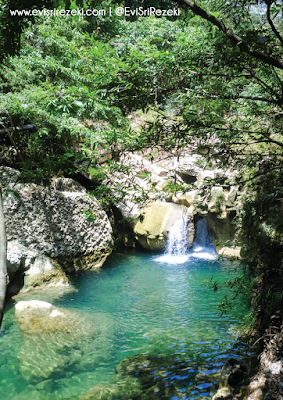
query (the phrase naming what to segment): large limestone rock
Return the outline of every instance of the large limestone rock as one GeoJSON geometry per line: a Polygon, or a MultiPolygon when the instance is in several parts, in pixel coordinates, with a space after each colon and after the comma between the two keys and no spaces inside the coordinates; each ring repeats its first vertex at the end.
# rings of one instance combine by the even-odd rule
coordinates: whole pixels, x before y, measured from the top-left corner
{"type": "Polygon", "coordinates": [[[70,271],[82,269],[87,269],[101,266],[111,251],[112,241],[112,229],[106,214],[95,199],[89,197],[82,186],[70,179],[62,178],[56,180],[51,188],[46,188],[33,184],[22,184],[17,182],[19,172],[7,167],[0,167],[0,181],[4,187],[3,192],[3,209],[5,218],[7,238],[8,241],[15,240],[22,245],[30,249],[39,251],[49,257],[56,259],[65,269],[70,271]]]}
{"type": "Polygon", "coordinates": [[[21,245],[15,241],[10,241],[7,245],[7,260],[8,286],[8,294],[15,295],[20,291],[21,294],[31,291],[38,288],[60,288],[63,293],[67,291],[74,290],[68,278],[59,263],[52,259],[35,250],[31,250],[21,245]]]}
{"type": "MultiPolygon", "coordinates": [[[[185,213],[187,216],[187,208],[181,205],[163,202],[152,202],[142,209],[140,216],[134,227],[134,232],[138,241],[144,248],[156,251],[161,250],[164,248],[169,231],[174,222],[182,218],[185,213]]],[[[189,213],[189,230],[193,228],[192,217],[189,213]]]]}
{"type": "Polygon", "coordinates": [[[226,246],[215,246],[216,251],[218,255],[226,258],[233,259],[241,259],[241,247],[239,246],[230,246],[232,247],[226,246]]]}
{"type": "Polygon", "coordinates": [[[163,191],[168,183],[169,171],[150,162],[145,158],[139,155],[130,152],[125,154],[121,158],[121,162],[123,165],[123,169],[112,172],[108,179],[106,179],[102,182],[112,191],[113,197],[116,201],[115,205],[120,211],[123,217],[132,224],[133,220],[139,215],[145,202],[149,201],[155,201],[164,197],[163,191]]]}
{"type": "MultiPolygon", "coordinates": [[[[113,195],[117,200],[115,204],[122,216],[129,224],[129,229],[134,226],[134,232],[137,239],[144,248],[154,250],[160,250],[164,247],[168,230],[161,228],[163,224],[155,221],[159,218],[159,213],[153,212],[153,216],[149,216],[149,208],[142,209],[143,205],[147,203],[151,204],[165,200],[166,202],[186,206],[189,217],[189,246],[193,241],[194,237],[193,216],[205,217],[214,233],[214,244],[217,248],[217,253],[227,257],[239,257],[240,248],[235,245],[235,232],[234,219],[242,205],[240,193],[236,183],[236,177],[237,171],[219,169],[217,161],[212,169],[208,169],[204,157],[192,153],[192,148],[188,147],[181,152],[176,153],[160,152],[160,149],[149,149],[142,154],[127,152],[120,160],[124,167],[113,173],[104,182],[112,191],[113,195]],[[194,183],[195,189],[184,193],[172,193],[177,184],[181,184],[184,191],[188,188],[190,183],[194,183]],[[149,229],[143,229],[145,225],[144,218],[149,229]],[[134,223],[140,215],[140,221],[134,223]],[[230,242],[229,248],[226,241],[230,242]]],[[[132,239],[123,242],[133,243],[132,239]]],[[[164,218],[168,215],[164,212],[164,218]]]]}
{"type": "MultiPolygon", "coordinates": [[[[133,227],[133,222],[140,213],[141,209],[146,202],[153,201],[163,200],[168,188],[168,184],[181,183],[183,182],[179,175],[174,173],[172,167],[164,168],[151,161],[144,155],[128,152],[121,155],[120,162],[122,167],[115,170],[111,170],[111,174],[105,176],[102,182],[112,193],[112,199],[115,203],[115,205],[121,213],[123,218],[129,222],[133,227]],[[173,179],[172,175],[175,175],[173,179]]],[[[84,174],[97,183],[96,178],[88,176],[88,174],[85,170],[84,174]]],[[[150,149],[150,154],[146,155],[152,157],[152,149],[150,149]]]]}

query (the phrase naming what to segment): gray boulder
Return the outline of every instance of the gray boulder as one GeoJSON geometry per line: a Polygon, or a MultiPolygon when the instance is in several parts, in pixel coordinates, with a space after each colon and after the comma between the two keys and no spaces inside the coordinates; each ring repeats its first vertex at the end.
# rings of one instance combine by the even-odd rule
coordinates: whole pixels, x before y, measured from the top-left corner
{"type": "Polygon", "coordinates": [[[100,267],[111,252],[112,244],[112,229],[106,214],[95,199],[89,197],[82,186],[70,179],[62,178],[55,180],[52,186],[48,188],[34,184],[24,184],[16,182],[19,172],[7,167],[0,167],[0,182],[3,186],[3,207],[8,241],[16,241],[31,250],[37,250],[46,256],[54,259],[60,263],[66,271],[70,271],[100,267]]]}
{"type": "Polygon", "coordinates": [[[12,241],[7,243],[7,260],[8,286],[8,294],[15,295],[20,291],[21,294],[40,288],[59,288],[64,289],[62,292],[74,290],[68,278],[59,263],[52,259],[35,250],[31,250],[21,245],[17,241],[12,241]]]}

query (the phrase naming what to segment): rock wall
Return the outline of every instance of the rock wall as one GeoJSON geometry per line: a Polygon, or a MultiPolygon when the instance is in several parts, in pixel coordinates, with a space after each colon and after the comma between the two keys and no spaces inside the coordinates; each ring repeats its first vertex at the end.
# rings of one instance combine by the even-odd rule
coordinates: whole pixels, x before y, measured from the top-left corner
{"type": "Polygon", "coordinates": [[[238,245],[239,239],[237,235],[236,217],[242,206],[242,194],[237,186],[230,184],[232,185],[215,186],[204,189],[202,188],[198,189],[192,194],[195,214],[205,218],[213,232],[214,244],[216,250],[218,254],[228,258],[240,258],[241,247],[238,245]]]}
{"type": "MultiPolygon", "coordinates": [[[[132,218],[136,221],[134,225],[134,232],[137,240],[145,249],[160,250],[164,247],[170,226],[164,227],[167,223],[167,213],[173,203],[184,206],[189,217],[189,234],[188,241],[191,246],[194,239],[194,219],[205,218],[213,232],[214,240],[214,245],[218,254],[230,258],[234,257],[240,258],[240,247],[237,243],[237,230],[235,224],[235,218],[242,206],[242,195],[235,181],[236,171],[224,171],[217,168],[213,170],[206,170],[201,167],[202,156],[181,156],[177,162],[175,158],[169,158],[159,163],[152,163],[140,156],[129,154],[124,161],[128,167],[132,162],[131,179],[118,172],[119,178],[130,189],[128,193],[118,205],[119,208],[126,219],[132,218]],[[170,185],[172,185],[172,176],[175,174],[177,184],[193,183],[196,189],[185,192],[170,193],[170,185]],[[135,204],[133,200],[136,194],[136,187],[142,188],[147,194],[146,206],[141,209],[141,204],[135,204]],[[216,180],[223,184],[216,185],[216,180]]],[[[181,218],[175,208],[176,215],[174,220],[181,218]]]]}
{"type": "MultiPolygon", "coordinates": [[[[194,239],[193,216],[196,222],[199,218],[205,218],[213,232],[215,248],[218,254],[227,257],[240,257],[240,248],[238,244],[237,230],[235,226],[235,218],[242,206],[242,195],[236,183],[237,171],[228,171],[220,170],[216,161],[213,169],[204,169],[207,163],[203,157],[192,153],[190,148],[186,148],[179,154],[161,152],[157,149],[148,149],[143,155],[129,152],[123,155],[120,161],[123,166],[112,173],[102,182],[113,192],[113,199],[123,218],[128,222],[129,228],[133,228],[137,240],[145,249],[162,250],[166,241],[167,231],[161,228],[163,217],[156,207],[156,215],[152,218],[151,208],[155,204],[174,203],[186,207],[190,222],[189,237],[190,246],[194,239]],[[175,191],[179,186],[183,191],[175,191]],[[193,191],[189,185],[195,186],[193,191]],[[152,226],[156,220],[156,227],[152,226]],[[141,224],[142,219],[147,220],[141,224]],[[148,227],[146,233],[145,223],[148,227]]],[[[125,236],[125,245],[134,245],[134,242],[125,236]]],[[[162,205],[160,210],[167,207],[162,205]]]]}
{"type": "Polygon", "coordinates": [[[60,178],[55,180],[50,188],[43,187],[38,185],[18,183],[19,171],[6,167],[0,167],[0,182],[3,187],[3,208],[6,227],[7,241],[17,243],[27,248],[59,262],[63,268],[67,272],[100,267],[111,252],[112,246],[112,229],[106,213],[102,210],[96,199],[90,198],[83,187],[72,179],[60,178]]]}

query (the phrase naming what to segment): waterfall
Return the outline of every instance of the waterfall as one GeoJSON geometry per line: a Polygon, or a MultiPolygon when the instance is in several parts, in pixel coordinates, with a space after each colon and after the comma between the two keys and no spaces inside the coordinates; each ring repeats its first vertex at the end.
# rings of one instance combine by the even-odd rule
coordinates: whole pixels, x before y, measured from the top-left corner
{"type": "Polygon", "coordinates": [[[188,218],[185,213],[182,218],[178,220],[176,220],[169,230],[167,243],[166,247],[165,252],[162,256],[157,258],[156,261],[160,261],[170,263],[181,263],[185,262],[188,258],[187,252],[188,244],[188,218]]]}
{"type": "Polygon", "coordinates": [[[168,240],[165,254],[171,257],[177,256],[180,257],[184,256],[186,254],[188,243],[188,219],[186,215],[183,218],[176,221],[175,222],[170,229],[168,236],[168,240]]]}
{"type": "Polygon", "coordinates": [[[196,225],[196,233],[193,248],[188,250],[188,218],[185,213],[182,218],[176,221],[171,227],[168,234],[167,246],[163,255],[155,258],[155,261],[173,264],[180,264],[184,263],[190,259],[199,258],[207,260],[211,260],[215,259],[216,255],[213,245],[213,239],[206,220],[201,218],[196,225]]]}
{"type": "Polygon", "coordinates": [[[215,250],[213,244],[213,239],[208,226],[207,222],[204,218],[199,220],[196,224],[196,233],[194,242],[193,247],[193,256],[199,258],[210,259],[214,259],[216,255],[215,250]]]}
{"type": "Polygon", "coordinates": [[[200,246],[205,247],[210,247],[213,245],[213,241],[212,236],[209,231],[208,225],[206,220],[203,218],[204,219],[200,219],[196,224],[196,232],[195,239],[194,243],[200,246]]]}

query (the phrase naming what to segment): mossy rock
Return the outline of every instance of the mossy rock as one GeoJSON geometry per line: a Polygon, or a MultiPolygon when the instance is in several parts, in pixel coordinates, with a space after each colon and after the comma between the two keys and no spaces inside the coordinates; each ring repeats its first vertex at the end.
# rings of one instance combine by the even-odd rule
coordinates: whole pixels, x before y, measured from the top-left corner
{"type": "Polygon", "coordinates": [[[139,400],[146,400],[157,399],[168,400],[175,396],[179,397],[177,387],[178,383],[178,379],[174,379],[174,376],[183,377],[180,379],[183,388],[185,380],[186,381],[190,382],[195,379],[196,371],[188,372],[191,366],[189,363],[184,360],[176,360],[175,356],[154,355],[141,354],[134,356],[130,356],[121,361],[116,370],[121,377],[132,376],[136,378],[140,384],[143,390],[142,394],[139,398],[139,400]]]}
{"type": "Polygon", "coordinates": [[[136,379],[131,377],[127,377],[127,378],[115,384],[101,383],[95,386],[90,389],[85,393],[79,396],[79,400],[136,400],[140,399],[142,394],[140,385],[136,379]]]}

